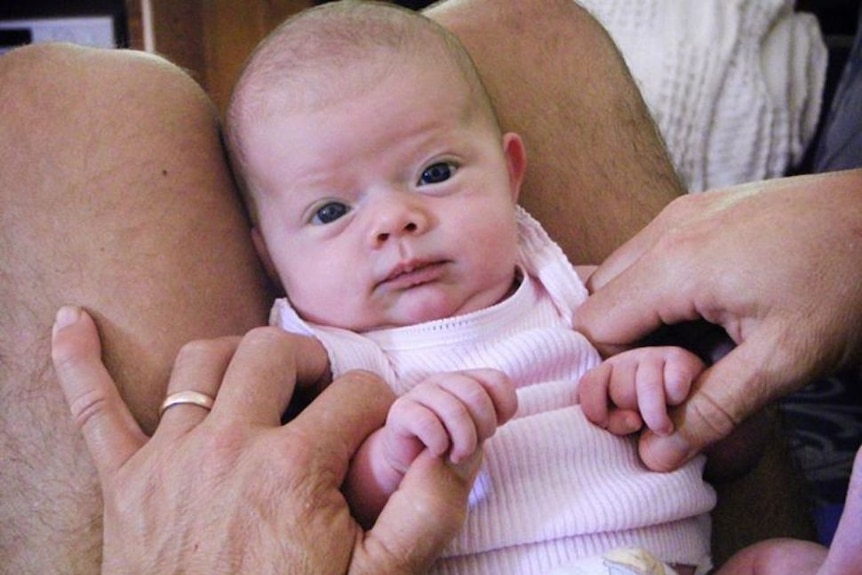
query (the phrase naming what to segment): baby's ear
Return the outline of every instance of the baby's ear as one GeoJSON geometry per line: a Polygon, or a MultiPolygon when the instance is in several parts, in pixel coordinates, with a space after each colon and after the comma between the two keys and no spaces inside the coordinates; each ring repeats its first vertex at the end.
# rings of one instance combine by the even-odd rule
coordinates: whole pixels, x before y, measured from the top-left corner
{"type": "Polygon", "coordinates": [[[524,177],[527,163],[526,150],[522,139],[519,134],[513,132],[509,132],[503,135],[503,148],[507,161],[512,198],[514,202],[517,202],[524,177]]]}
{"type": "Polygon", "coordinates": [[[251,232],[251,237],[253,245],[266,273],[270,279],[279,289],[283,291],[283,287],[271,256],[262,235],[257,227],[252,227],[251,232]]]}

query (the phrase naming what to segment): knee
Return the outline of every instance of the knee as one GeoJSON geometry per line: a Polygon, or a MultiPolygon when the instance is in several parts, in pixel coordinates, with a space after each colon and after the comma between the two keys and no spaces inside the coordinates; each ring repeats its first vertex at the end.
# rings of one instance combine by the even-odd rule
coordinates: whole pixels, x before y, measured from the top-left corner
{"type": "MultiPolygon", "coordinates": [[[[516,2],[500,2],[496,0],[464,0],[435,3],[425,14],[456,31],[460,29],[485,29],[498,28],[493,31],[495,36],[499,40],[499,33],[528,34],[535,30],[538,34],[546,30],[545,24],[549,24],[554,28],[561,27],[586,28],[604,35],[604,29],[586,9],[571,0],[520,0],[516,2]]],[[[519,36],[513,36],[512,40],[517,40],[519,36]]]]}
{"type": "MultiPolygon", "coordinates": [[[[614,44],[604,28],[589,11],[578,3],[571,0],[521,0],[517,2],[501,2],[496,9],[514,23],[518,31],[533,30],[539,35],[547,34],[549,31],[556,34],[577,35],[579,46],[588,46],[594,42],[598,42],[603,50],[614,44]],[[524,25],[529,22],[529,26],[524,25]]],[[[545,45],[549,39],[545,38],[545,45]]]]}
{"type": "Polygon", "coordinates": [[[4,69],[11,66],[20,67],[24,66],[39,69],[47,67],[114,61],[132,66],[145,65],[168,68],[172,68],[177,72],[182,72],[182,70],[161,56],[138,50],[128,49],[109,49],[92,47],[62,42],[45,42],[26,45],[11,50],[0,57],[0,64],[4,69]]]}
{"type": "Polygon", "coordinates": [[[180,70],[159,56],[133,50],[119,50],[89,47],[59,42],[48,42],[28,45],[12,50],[0,57],[0,74],[14,75],[18,82],[30,78],[50,79],[82,72],[87,72],[104,67],[106,75],[115,71],[115,68],[130,67],[136,69],[142,66],[180,70]]]}
{"type": "Polygon", "coordinates": [[[151,92],[162,88],[161,97],[170,97],[171,91],[178,90],[185,97],[191,95],[202,100],[206,99],[202,88],[182,69],[159,56],[136,50],[94,48],[65,43],[37,43],[12,50],[0,57],[0,98],[8,98],[16,95],[29,97],[16,100],[20,104],[34,100],[33,95],[38,94],[41,105],[50,103],[50,99],[56,97],[66,105],[74,104],[75,100],[92,93],[117,93],[118,89],[127,94],[133,94],[138,88],[151,92]]]}
{"type": "MultiPolygon", "coordinates": [[[[520,0],[516,2],[500,2],[496,0],[465,0],[457,2],[443,2],[435,5],[426,13],[459,36],[471,52],[486,49],[490,54],[497,54],[501,49],[500,37],[506,38],[505,48],[520,54],[531,54],[540,61],[561,59],[575,60],[574,64],[580,66],[589,61],[591,67],[597,64],[602,67],[595,74],[601,74],[609,67],[621,68],[622,59],[613,40],[602,25],[594,18],[590,12],[572,0],[520,0]]],[[[527,61],[530,57],[519,57],[516,61],[527,61]]]]}
{"type": "Polygon", "coordinates": [[[58,61],[84,48],[73,44],[48,42],[49,43],[37,43],[23,46],[11,50],[0,57],[0,69],[4,72],[12,72],[23,73],[28,70],[32,69],[37,71],[52,62],[58,61]]]}
{"type": "Polygon", "coordinates": [[[53,77],[57,72],[63,68],[62,62],[74,54],[78,47],[70,44],[39,43],[26,46],[12,50],[0,57],[0,94],[7,102],[16,101],[11,99],[17,91],[25,94],[44,81],[53,77]]]}

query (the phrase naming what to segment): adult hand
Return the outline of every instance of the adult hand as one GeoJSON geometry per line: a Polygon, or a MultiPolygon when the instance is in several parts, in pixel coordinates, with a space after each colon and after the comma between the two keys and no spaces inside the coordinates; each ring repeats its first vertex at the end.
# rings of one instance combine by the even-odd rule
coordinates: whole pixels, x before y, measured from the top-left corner
{"type": "Polygon", "coordinates": [[[353,520],[339,489],[352,455],[365,436],[381,425],[393,397],[382,382],[368,373],[356,373],[335,383],[293,421],[282,427],[278,420],[294,389],[292,358],[283,333],[271,328],[256,329],[244,337],[199,342],[186,346],[178,356],[167,391],[195,390],[216,397],[211,413],[196,405],[177,405],[167,410],[151,440],[146,437],[132,418],[101,361],[98,333],[90,316],[74,308],[63,308],[58,314],[53,336],[53,356],[56,372],[98,470],[104,497],[103,573],[229,573],[233,574],[304,573],[415,573],[423,571],[462,525],[470,486],[478,466],[478,458],[457,470],[437,458],[419,458],[371,531],[364,533],[353,520]]]}
{"type": "Polygon", "coordinates": [[[697,378],[691,398],[672,411],[676,432],[667,438],[647,432],[641,436],[640,455],[652,470],[673,470],[696,453],[726,435],[744,419],[775,398],[794,391],[813,378],[845,368],[858,366],[862,344],[862,169],[825,175],[790,178],[683,197],[669,205],[646,229],[612,255],[588,280],[592,295],[578,311],[574,322],[603,353],[610,354],[632,345],[661,325],[701,319],[722,326],[738,346],[697,378]]]}

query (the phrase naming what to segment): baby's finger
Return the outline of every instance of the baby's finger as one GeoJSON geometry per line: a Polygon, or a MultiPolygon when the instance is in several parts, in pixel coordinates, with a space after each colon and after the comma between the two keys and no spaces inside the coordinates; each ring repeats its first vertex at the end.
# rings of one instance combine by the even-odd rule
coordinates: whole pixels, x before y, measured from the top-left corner
{"type": "Polygon", "coordinates": [[[613,365],[608,362],[603,362],[583,375],[578,384],[578,402],[588,420],[599,427],[605,428],[609,427],[609,405],[608,400],[609,392],[608,388],[612,373],[613,365]]]}
{"type": "MultiPolygon", "coordinates": [[[[468,392],[464,389],[473,386],[473,391],[479,387],[473,379],[461,373],[442,374],[436,385],[425,386],[425,393],[417,397],[425,406],[434,413],[446,429],[450,443],[450,458],[454,463],[458,463],[475,451],[479,443],[479,431],[471,410],[461,398],[459,394],[470,396],[472,392],[468,392]]],[[[483,402],[471,396],[476,403],[483,402]]],[[[474,405],[473,409],[480,409],[474,405]]],[[[486,411],[490,411],[486,405],[486,411]]],[[[486,396],[485,401],[489,401],[486,396]]]]}
{"type": "Polygon", "coordinates": [[[643,361],[638,364],[636,382],[638,406],[641,418],[648,428],[658,435],[663,436],[667,435],[673,431],[673,424],[668,414],[664,388],[664,381],[665,363],[661,361],[643,361]]]}
{"type": "MultiPolygon", "coordinates": [[[[460,372],[445,375],[439,383],[441,389],[451,394],[463,406],[475,432],[476,441],[480,442],[492,436],[495,432],[499,423],[497,409],[492,396],[494,383],[486,383],[487,380],[480,379],[485,375],[477,372],[460,372]]],[[[463,430],[458,436],[470,440],[470,436],[463,436],[463,430]]],[[[460,412],[455,412],[452,416],[461,416],[460,412]]],[[[467,444],[460,447],[469,447],[467,444]]],[[[453,424],[459,424],[453,420],[453,424]]],[[[453,429],[453,441],[455,433],[453,429]]]]}
{"type": "Polygon", "coordinates": [[[680,405],[688,398],[694,381],[705,368],[703,361],[696,355],[680,348],[674,348],[673,357],[668,359],[665,364],[664,376],[666,404],[673,406],[680,405]]]}
{"type": "MultiPolygon", "coordinates": [[[[399,398],[393,405],[387,417],[387,427],[391,429],[396,436],[404,438],[416,438],[435,456],[443,455],[450,447],[449,433],[436,412],[412,392],[411,394],[399,398]]],[[[431,396],[436,395],[429,390],[425,390],[422,396],[431,396]]]]}
{"type": "Polygon", "coordinates": [[[607,360],[612,366],[611,374],[609,379],[608,398],[612,405],[620,409],[629,410],[636,410],[638,406],[637,389],[634,383],[637,379],[638,365],[638,361],[632,361],[627,357],[620,356],[607,360]]]}
{"type": "Polygon", "coordinates": [[[644,427],[644,422],[637,410],[623,409],[613,409],[609,412],[606,430],[615,435],[623,436],[638,432],[644,427]]]}
{"type": "Polygon", "coordinates": [[[485,391],[490,398],[496,412],[496,426],[501,425],[514,416],[518,408],[518,399],[515,385],[507,375],[499,370],[485,369],[479,369],[463,372],[476,379],[483,387],[485,391]]]}

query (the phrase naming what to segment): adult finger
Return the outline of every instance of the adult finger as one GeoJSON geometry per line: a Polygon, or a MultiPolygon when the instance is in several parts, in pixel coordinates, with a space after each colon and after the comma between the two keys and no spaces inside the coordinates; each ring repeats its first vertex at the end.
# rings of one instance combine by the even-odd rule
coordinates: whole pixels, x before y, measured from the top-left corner
{"type": "Polygon", "coordinates": [[[694,274],[674,274],[666,268],[668,264],[651,254],[640,258],[601,288],[593,293],[574,312],[574,328],[584,334],[604,356],[613,355],[629,348],[637,342],[663,326],[701,318],[689,293],[695,293],[697,283],[702,279],[694,274]],[[651,277],[649,289],[642,289],[639,278],[651,277]]]}
{"type": "MultiPolygon", "coordinates": [[[[703,258],[703,250],[714,242],[714,227],[696,223],[720,211],[727,194],[717,193],[690,195],[678,198],[669,205],[643,230],[607,258],[591,275],[587,284],[591,296],[575,311],[574,327],[585,334],[604,355],[611,355],[628,348],[662,326],[704,318],[703,299],[714,292],[715,285],[724,285],[715,277],[723,267],[703,258]]],[[[732,199],[749,193],[740,186],[732,199]]]]}
{"type": "Polygon", "coordinates": [[[586,284],[589,293],[592,294],[603,289],[608,284],[637,261],[652,248],[661,233],[656,224],[657,220],[654,220],[640,232],[616,250],[601,263],[590,275],[587,279],[586,284]]]}
{"type": "Polygon", "coordinates": [[[333,478],[340,486],[350,460],[362,442],[374,431],[382,426],[395,396],[382,379],[367,371],[351,371],[341,376],[331,384],[284,429],[303,438],[314,438],[318,453],[327,455],[333,478]]]}
{"type": "Polygon", "coordinates": [[[462,527],[466,517],[468,496],[480,466],[482,454],[480,449],[464,463],[456,466],[426,452],[420,455],[411,466],[398,489],[390,498],[374,526],[355,553],[351,574],[368,573],[409,574],[424,573],[462,527]]]}
{"type": "MultiPolygon", "coordinates": [[[[174,364],[167,390],[166,400],[178,398],[177,394],[202,394],[200,398],[211,398],[215,400],[229,363],[238,346],[240,339],[235,336],[216,339],[191,342],[182,347],[174,364]]],[[[193,403],[176,403],[172,405],[165,403],[162,407],[163,411],[158,430],[158,436],[176,437],[196,427],[208,414],[209,408],[193,403]]]]}
{"type": "Polygon", "coordinates": [[[274,426],[278,425],[293,393],[296,380],[296,369],[295,350],[291,338],[280,329],[269,327],[252,329],[241,340],[227,368],[212,411],[213,418],[232,424],[239,421],[246,425],[261,425],[274,426]]]}
{"type": "Polygon", "coordinates": [[[104,486],[106,478],[114,474],[147,440],[119,394],[114,382],[101,360],[101,346],[96,325],[90,316],[80,308],[67,306],[58,310],[52,332],[52,358],[56,374],[77,425],[81,430],[104,486]]]}

